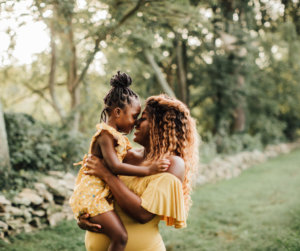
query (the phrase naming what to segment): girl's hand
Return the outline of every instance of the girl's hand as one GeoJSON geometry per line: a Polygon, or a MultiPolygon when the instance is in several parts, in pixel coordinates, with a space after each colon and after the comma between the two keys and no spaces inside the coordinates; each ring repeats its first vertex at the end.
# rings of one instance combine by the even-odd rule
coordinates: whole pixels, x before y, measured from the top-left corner
{"type": "Polygon", "coordinates": [[[89,214],[84,214],[86,215],[82,215],[77,222],[78,225],[82,230],[86,230],[91,232],[102,233],[101,227],[100,225],[91,223],[88,219],[89,218],[89,214]]]}
{"type": "Polygon", "coordinates": [[[167,159],[163,159],[161,160],[160,160],[156,162],[149,167],[149,172],[150,174],[148,175],[156,174],[158,173],[167,171],[170,165],[170,161],[167,159]]]}
{"type": "Polygon", "coordinates": [[[83,165],[89,169],[89,171],[84,171],[84,173],[88,175],[92,175],[97,177],[100,179],[104,180],[110,175],[112,175],[111,171],[108,168],[104,160],[102,160],[95,156],[91,154],[89,154],[85,164],[83,165]]]}

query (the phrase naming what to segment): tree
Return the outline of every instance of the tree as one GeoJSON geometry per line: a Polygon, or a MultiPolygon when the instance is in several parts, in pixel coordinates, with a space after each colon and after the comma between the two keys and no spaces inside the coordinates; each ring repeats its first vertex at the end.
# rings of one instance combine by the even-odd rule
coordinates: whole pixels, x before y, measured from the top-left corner
{"type": "MultiPolygon", "coordinates": [[[[1,101],[0,102],[0,143],[1,141],[0,148],[0,171],[3,171],[2,168],[6,168],[10,169],[10,160],[8,143],[7,138],[5,123],[4,118],[1,101]]],[[[7,172],[7,169],[6,170],[7,172]]]]}
{"type": "MultiPolygon", "coordinates": [[[[298,109],[300,97],[299,80],[299,3],[286,1],[275,8],[270,1],[251,0],[201,1],[178,0],[172,1],[101,1],[87,0],[85,6],[78,6],[75,1],[50,1],[34,0],[31,14],[46,23],[51,37],[51,48],[40,54],[31,65],[29,70],[24,66],[13,65],[1,68],[0,75],[7,90],[2,104],[6,107],[12,107],[18,101],[22,102],[24,96],[30,96],[40,106],[51,106],[62,122],[72,120],[72,126],[83,131],[93,127],[103,106],[102,97],[110,88],[109,83],[110,77],[119,70],[129,73],[133,79],[133,89],[143,98],[163,92],[180,99],[189,106],[191,113],[199,122],[199,132],[204,135],[212,134],[215,141],[219,142],[249,134],[256,139],[261,139],[264,144],[274,143],[287,139],[295,139],[299,133],[300,122],[298,109]],[[27,90],[21,88],[14,92],[14,98],[9,97],[8,86],[25,86],[27,90]],[[103,73],[99,74],[95,70],[101,56],[101,67],[96,68],[103,73]],[[106,14],[99,17],[99,13],[106,14]]],[[[7,34],[12,34],[12,45],[9,50],[13,50],[13,33],[10,29],[7,34]]]]}
{"type": "Polygon", "coordinates": [[[50,104],[59,116],[62,122],[65,122],[67,115],[71,120],[71,128],[76,131],[79,129],[80,115],[79,109],[81,102],[81,86],[88,70],[96,55],[101,49],[100,41],[104,42],[123,26],[126,21],[132,17],[145,1],[139,0],[130,4],[120,1],[108,1],[101,3],[91,0],[87,2],[87,7],[80,11],[74,0],[61,1],[53,0],[49,1],[39,0],[35,0],[31,6],[32,14],[38,16],[37,20],[43,20],[47,25],[50,31],[51,41],[50,70],[47,83],[45,78],[39,74],[39,68],[31,77],[29,83],[24,83],[27,88],[50,104]],[[59,84],[65,86],[70,98],[70,106],[66,113],[62,105],[56,92],[56,86],[59,84]],[[100,11],[107,11],[107,18],[103,20],[93,20],[93,15],[100,11]],[[42,87],[34,87],[31,83],[36,82],[37,78],[44,78],[42,87]],[[57,77],[58,73],[65,76],[64,80],[58,84],[57,77]],[[85,44],[80,43],[82,35],[83,36],[85,44]],[[62,61],[63,65],[59,66],[58,61],[62,61]],[[49,90],[50,97],[44,91],[49,90]],[[45,12],[52,13],[46,17],[45,12]]]}

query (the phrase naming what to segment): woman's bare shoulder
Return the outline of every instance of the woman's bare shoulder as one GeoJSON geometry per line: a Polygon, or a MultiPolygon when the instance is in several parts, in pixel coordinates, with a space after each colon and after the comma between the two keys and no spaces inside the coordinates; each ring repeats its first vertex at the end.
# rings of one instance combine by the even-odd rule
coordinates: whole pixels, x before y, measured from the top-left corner
{"type": "Polygon", "coordinates": [[[168,158],[170,161],[170,166],[167,171],[168,172],[176,176],[182,182],[183,182],[185,174],[185,163],[183,159],[181,157],[177,156],[171,156],[168,158]]]}

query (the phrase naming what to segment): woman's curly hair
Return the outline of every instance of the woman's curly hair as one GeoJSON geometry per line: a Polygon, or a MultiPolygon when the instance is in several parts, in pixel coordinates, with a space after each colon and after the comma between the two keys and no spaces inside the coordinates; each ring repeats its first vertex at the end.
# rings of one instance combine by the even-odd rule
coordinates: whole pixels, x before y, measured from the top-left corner
{"type": "Polygon", "coordinates": [[[184,196],[186,213],[188,213],[189,209],[192,204],[190,194],[192,190],[192,183],[194,176],[197,171],[199,163],[199,152],[198,154],[200,138],[197,132],[195,120],[190,116],[190,112],[186,105],[177,99],[171,98],[165,95],[150,96],[146,101],[146,110],[149,114],[150,126],[150,142],[151,150],[147,157],[146,162],[150,163],[173,155],[181,157],[185,163],[185,175],[183,183],[183,192],[184,196]]]}

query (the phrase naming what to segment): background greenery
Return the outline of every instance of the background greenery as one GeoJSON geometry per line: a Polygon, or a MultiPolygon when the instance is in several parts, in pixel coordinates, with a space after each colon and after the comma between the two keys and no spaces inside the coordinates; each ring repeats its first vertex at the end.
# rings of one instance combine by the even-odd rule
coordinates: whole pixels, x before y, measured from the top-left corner
{"type": "MultiPolygon", "coordinates": [[[[189,214],[188,223],[188,228],[180,230],[165,226],[163,221],[160,225],[160,231],[168,251],[218,251],[222,250],[235,251],[300,251],[300,202],[299,195],[300,173],[299,169],[300,157],[300,151],[298,150],[288,155],[283,156],[252,168],[245,171],[237,178],[227,181],[197,187],[192,197],[194,203],[189,214]]],[[[18,250],[31,251],[46,250],[51,251],[58,250],[65,251],[70,250],[75,251],[84,250],[84,232],[78,228],[75,220],[61,223],[58,227],[40,231],[35,234],[23,234],[10,238],[11,244],[0,243],[0,250],[11,251],[18,250]]]]}
{"type": "MultiPolygon", "coordinates": [[[[74,171],[71,163],[80,161],[86,151],[103,107],[103,98],[110,89],[109,80],[119,70],[128,73],[133,79],[132,89],[143,99],[164,92],[181,100],[190,108],[193,117],[197,119],[197,127],[204,143],[201,148],[202,161],[208,161],[217,154],[232,154],[246,150],[263,149],[266,145],[296,140],[300,135],[300,11],[300,0],[294,0],[122,0],[0,0],[0,20],[2,24],[11,18],[15,19],[21,28],[28,20],[45,23],[50,40],[48,47],[42,52],[34,55],[30,64],[20,64],[15,56],[17,36],[16,26],[8,26],[6,32],[10,39],[8,50],[0,54],[0,100],[4,109],[5,126],[0,125],[0,132],[7,131],[11,169],[8,173],[0,160],[0,190],[9,198],[25,187],[29,187],[49,170],[74,171]],[[28,6],[26,12],[21,13],[18,6],[26,2],[28,6]]],[[[193,196],[194,204],[191,211],[187,229],[179,231],[163,226],[161,232],[168,250],[204,250],[299,251],[300,212],[299,189],[299,151],[245,171],[239,178],[197,188],[193,196]]],[[[10,239],[12,246],[0,242],[0,250],[84,250],[84,236],[73,220],[35,234],[23,234],[10,239]]]]}
{"type": "Polygon", "coordinates": [[[0,72],[1,100],[4,107],[11,159],[14,170],[68,170],[72,168],[71,163],[81,159],[103,107],[102,99],[110,88],[109,79],[119,70],[129,73],[133,79],[132,89],[138,93],[142,99],[164,92],[177,97],[187,105],[198,122],[198,130],[205,143],[201,151],[204,158],[209,159],[216,154],[231,154],[245,150],[262,149],[265,145],[294,140],[300,136],[300,117],[300,42],[299,1],[271,0],[214,0],[196,1],[179,0],[165,1],[85,0],[79,1],[39,0],[27,1],[16,0],[12,1],[0,1],[1,12],[0,21],[12,17],[18,21],[20,26],[25,25],[28,19],[45,24],[51,40],[46,50],[34,56],[31,65],[21,65],[14,56],[17,32],[10,26],[6,31],[10,38],[10,45],[7,51],[2,53],[0,72]],[[24,2],[29,3],[26,14],[18,12],[18,6],[24,2]]]}
{"type": "MultiPolygon", "coordinates": [[[[8,28],[7,33],[11,38],[11,44],[6,55],[9,60],[0,68],[1,88],[1,99],[6,111],[27,113],[47,123],[61,123],[76,131],[90,132],[98,121],[102,105],[102,98],[109,89],[109,79],[119,70],[126,72],[133,77],[133,88],[143,99],[151,95],[159,94],[163,91],[176,96],[187,104],[198,121],[199,131],[205,140],[214,139],[218,152],[227,151],[222,142],[236,134],[249,134],[245,140],[256,136],[264,145],[287,140],[293,140],[299,136],[300,117],[299,113],[300,45],[299,1],[262,0],[190,1],[183,0],[161,1],[138,0],[134,1],[104,1],[88,0],[79,8],[78,1],[34,0],[28,9],[28,13],[15,17],[21,20],[27,15],[37,22],[45,22],[51,41],[46,51],[36,55],[31,65],[19,65],[13,55],[16,39],[14,30],[8,28]],[[97,19],[98,11],[105,11],[106,15],[104,19],[97,19]],[[168,88],[164,87],[163,83],[167,84],[168,88]]],[[[1,10],[8,13],[6,17],[17,15],[15,7],[19,1],[1,1],[1,10]]]]}
{"type": "Polygon", "coordinates": [[[75,171],[72,164],[81,161],[83,154],[88,148],[88,142],[86,138],[82,133],[68,130],[61,126],[57,126],[53,124],[49,124],[35,120],[32,116],[20,113],[6,113],[4,117],[5,121],[9,148],[10,161],[13,168],[9,173],[6,168],[1,172],[0,185],[0,189],[6,193],[8,192],[7,196],[13,196],[25,187],[33,188],[33,183],[39,181],[42,175],[51,170],[64,171],[75,171]]]}

